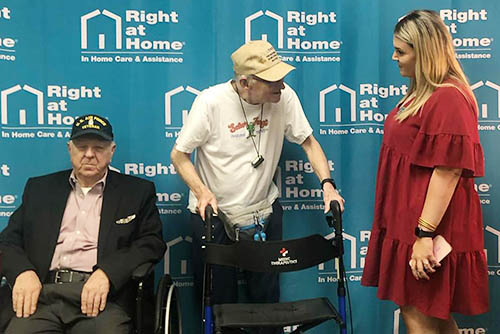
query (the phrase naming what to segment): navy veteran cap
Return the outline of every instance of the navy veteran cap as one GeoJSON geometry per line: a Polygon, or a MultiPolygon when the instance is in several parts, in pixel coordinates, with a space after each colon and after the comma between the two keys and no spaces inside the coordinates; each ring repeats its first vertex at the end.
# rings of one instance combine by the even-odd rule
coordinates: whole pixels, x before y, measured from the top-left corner
{"type": "Polygon", "coordinates": [[[72,140],[79,137],[87,135],[95,135],[100,137],[105,140],[109,141],[113,141],[113,136],[112,127],[108,120],[100,116],[90,114],[79,117],[74,121],[73,125],[70,139],[72,140]]]}

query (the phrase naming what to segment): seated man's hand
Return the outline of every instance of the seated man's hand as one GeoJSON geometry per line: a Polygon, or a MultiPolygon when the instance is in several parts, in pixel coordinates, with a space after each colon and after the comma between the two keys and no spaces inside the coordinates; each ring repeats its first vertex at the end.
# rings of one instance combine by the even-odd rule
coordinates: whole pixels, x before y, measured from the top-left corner
{"type": "Polygon", "coordinates": [[[38,299],[42,288],[42,285],[38,276],[33,270],[28,270],[18,275],[15,281],[12,292],[12,297],[13,309],[17,317],[27,317],[31,315],[36,311],[38,299]]]}
{"type": "Polygon", "coordinates": [[[106,305],[107,296],[109,292],[110,287],[110,283],[108,278],[105,272],[101,269],[97,269],[88,279],[84,285],[82,290],[81,297],[81,309],[82,313],[93,317],[97,316],[100,311],[103,311],[106,305]]]}

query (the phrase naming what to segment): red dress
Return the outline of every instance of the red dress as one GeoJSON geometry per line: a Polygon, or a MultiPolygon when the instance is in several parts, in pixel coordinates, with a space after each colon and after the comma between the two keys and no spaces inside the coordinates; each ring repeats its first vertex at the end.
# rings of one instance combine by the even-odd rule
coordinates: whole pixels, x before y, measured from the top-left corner
{"type": "Polygon", "coordinates": [[[409,305],[414,306],[426,315],[447,320],[451,312],[473,315],[486,312],[489,307],[487,265],[484,247],[482,216],[479,198],[474,188],[473,178],[484,175],[484,157],[478,134],[476,108],[471,96],[465,97],[456,87],[443,87],[436,89],[419,113],[400,122],[395,119],[398,107],[391,111],[385,122],[383,142],[380,151],[377,179],[374,220],[361,284],[367,286],[378,286],[377,296],[381,299],[389,299],[401,306],[409,305]],[[417,281],[412,275],[409,262],[415,240],[414,231],[422,210],[430,177],[436,165],[463,169],[462,176],[459,181],[454,194],[437,230],[453,247],[452,252],[441,262],[442,266],[433,273],[429,281],[422,279],[417,281]]]}

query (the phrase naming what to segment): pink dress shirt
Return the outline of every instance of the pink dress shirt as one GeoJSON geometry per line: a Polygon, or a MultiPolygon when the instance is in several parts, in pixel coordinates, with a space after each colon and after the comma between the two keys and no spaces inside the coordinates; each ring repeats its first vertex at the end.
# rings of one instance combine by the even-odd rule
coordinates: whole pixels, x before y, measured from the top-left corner
{"type": "Polygon", "coordinates": [[[78,271],[93,272],[93,267],[97,262],[97,247],[102,205],[103,195],[107,173],[85,194],[72,171],[69,180],[72,189],[68,197],[54,254],[51,263],[50,270],[54,270],[66,268],[78,271]]]}

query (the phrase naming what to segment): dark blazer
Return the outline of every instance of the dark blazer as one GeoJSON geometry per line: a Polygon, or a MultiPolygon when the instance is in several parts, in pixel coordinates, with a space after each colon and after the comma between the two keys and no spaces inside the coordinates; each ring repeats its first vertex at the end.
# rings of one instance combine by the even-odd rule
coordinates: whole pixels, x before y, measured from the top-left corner
{"type": "MultiPolygon", "coordinates": [[[[111,284],[109,299],[114,300],[130,311],[130,300],[133,286],[129,285],[132,272],[140,264],[159,261],[165,252],[166,246],[162,237],[162,225],[156,205],[156,191],[153,183],[136,177],[125,175],[109,170],[105,184],[99,230],[97,264],[94,269],[100,268],[107,274],[111,284]],[[126,223],[118,220],[134,215],[135,218],[126,223]]],[[[8,225],[0,234],[0,249],[3,253],[3,263],[2,274],[6,276],[9,284],[13,285],[17,276],[27,270],[35,270],[43,284],[48,273],[58,237],[67,199],[72,188],[69,183],[70,169],[52,174],[28,179],[24,190],[22,204],[10,217],[8,225]]]]}

